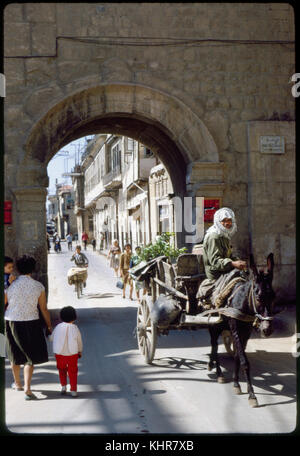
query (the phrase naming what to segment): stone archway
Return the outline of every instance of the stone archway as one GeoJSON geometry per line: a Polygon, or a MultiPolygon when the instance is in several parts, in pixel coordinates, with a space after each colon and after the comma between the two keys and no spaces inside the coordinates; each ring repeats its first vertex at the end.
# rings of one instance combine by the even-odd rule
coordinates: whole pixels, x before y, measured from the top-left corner
{"type": "Polygon", "coordinates": [[[154,152],[165,165],[172,180],[176,196],[195,195],[192,185],[193,167],[199,168],[199,163],[218,164],[218,152],[214,141],[208,130],[201,120],[191,109],[178,99],[157,90],[131,84],[100,85],[82,90],[56,103],[32,128],[24,148],[24,157],[18,167],[15,181],[17,186],[11,189],[15,201],[14,210],[17,224],[14,242],[14,249],[17,254],[28,252],[34,253],[39,263],[39,279],[47,284],[47,260],[44,228],[46,220],[45,211],[46,189],[48,185],[47,164],[60,148],[79,137],[97,133],[115,133],[129,136],[142,142],[154,152]]]}

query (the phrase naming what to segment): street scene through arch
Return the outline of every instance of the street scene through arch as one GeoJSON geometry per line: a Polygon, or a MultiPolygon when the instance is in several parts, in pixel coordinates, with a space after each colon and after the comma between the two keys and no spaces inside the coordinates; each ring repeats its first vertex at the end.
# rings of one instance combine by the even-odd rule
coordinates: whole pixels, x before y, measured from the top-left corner
{"type": "MultiPolygon", "coordinates": [[[[59,324],[61,308],[70,305],[77,309],[77,323],[84,338],[83,356],[78,361],[78,398],[73,400],[68,388],[61,397],[56,361],[48,338],[49,361],[35,367],[31,386],[38,399],[28,403],[12,385],[13,377],[9,359],[1,359],[5,367],[5,418],[9,430],[17,433],[108,434],[106,450],[118,450],[115,434],[194,434],[180,441],[181,449],[199,450],[193,436],[199,434],[292,433],[296,420],[296,378],[295,319],[296,285],[295,210],[295,96],[295,12],[289,3],[91,3],[77,3],[11,3],[4,8],[4,61],[0,95],[4,102],[5,254],[14,259],[27,253],[38,261],[33,277],[46,287],[52,326],[59,324]],[[121,283],[107,251],[116,237],[122,250],[129,241],[134,248],[154,240],[157,233],[175,231],[174,245],[200,252],[204,231],[212,225],[215,211],[222,206],[233,210],[238,227],[224,256],[231,252],[244,264],[253,254],[259,275],[262,269],[270,273],[265,279],[272,282],[275,314],[262,316],[262,325],[267,331],[274,322],[274,333],[266,340],[253,330],[247,348],[258,405],[254,411],[247,405],[247,394],[232,396],[233,348],[230,333],[220,335],[219,359],[227,384],[219,384],[219,369],[211,372],[207,354],[214,355],[216,346],[208,331],[180,331],[184,328],[204,329],[218,317],[203,317],[198,312],[211,303],[198,299],[199,283],[206,285],[200,255],[182,255],[183,262],[161,261],[158,266],[145,298],[144,289],[131,288],[129,279],[121,283]],[[181,307],[170,327],[158,327],[150,311],[158,293],[181,307]],[[87,280],[81,280],[81,287],[70,286],[68,273],[74,249],[79,242],[89,261],[87,280]],[[58,231],[62,252],[53,250],[53,240],[47,253],[47,231],[58,231]],[[85,141],[81,154],[73,144],[79,140],[85,141]],[[51,166],[58,172],[52,182],[51,166]]],[[[167,449],[164,444],[151,449],[167,449]]]]}
{"type": "MultiPolygon", "coordinates": [[[[108,250],[114,239],[118,239],[122,250],[127,242],[131,243],[133,250],[138,246],[144,246],[154,241],[158,235],[167,232],[172,234],[172,244],[177,245],[176,231],[182,232],[182,200],[175,196],[172,181],[164,165],[149,148],[132,138],[109,134],[100,134],[79,139],[67,145],[58,152],[49,163],[48,168],[49,184],[47,202],[47,222],[51,232],[55,231],[63,240],[70,232],[75,240],[81,241],[83,232],[87,232],[90,241],[94,241],[96,250],[108,250]]],[[[193,230],[191,212],[185,218],[184,225],[190,218],[190,234],[193,230]]],[[[191,201],[186,197],[183,201],[192,210],[191,201]]]]}
{"type": "MultiPolygon", "coordinates": [[[[192,110],[175,99],[164,94],[144,87],[112,84],[96,87],[79,92],[54,106],[32,129],[26,143],[24,156],[16,174],[17,187],[13,190],[16,200],[15,210],[23,214],[16,228],[18,234],[16,242],[12,247],[20,253],[25,250],[34,252],[38,260],[41,280],[47,285],[47,264],[45,252],[46,239],[40,227],[46,224],[44,208],[45,194],[48,184],[47,165],[53,156],[63,147],[74,140],[84,136],[109,132],[134,139],[151,151],[164,165],[171,179],[174,195],[179,198],[176,203],[181,212],[186,205],[188,214],[192,209],[192,226],[185,227],[183,215],[179,216],[179,228],[175,230],[178,246],[186,244],[185,231],[192,235],[196,225],[196,217],[202,209],[196,207],[197,181],[202,174],[207,175],[207,164],[212,171],[220,168],[222,180],[223,165],[219,163],[216,146],[208,130],[192,110]],[[115,114],[116,102],[121,96],[125,101],[115,114]],[[143,102],[145,96],[151,97],[150,112],[143,102]],[[29,226],[27,221],[29,208],[32,221],[29,226]],[[191,197],[187,204],[183,204],[185,197],[191,197]],[[178,123],[178,116],[182,117],[182,122],[178,123]],[[34,230],[32,234],[28,234],[28,229],[34,230]],[[199,153],[199,143],[203,144],[199,153]],[[31,206],[34,199],[34,208],[31,206]],[[199,158],[204,161],[199,163],[199,158]]],[[[223,183],[218,184],[214,178],[214,193],[221,191],[223,183]]]]}

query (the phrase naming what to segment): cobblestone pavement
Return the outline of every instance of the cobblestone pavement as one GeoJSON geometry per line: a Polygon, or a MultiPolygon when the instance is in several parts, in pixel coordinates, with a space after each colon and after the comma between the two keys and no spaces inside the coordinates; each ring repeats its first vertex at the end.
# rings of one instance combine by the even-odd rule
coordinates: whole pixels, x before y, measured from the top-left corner
{"type": "Polygon", "coordinates": [[[87,254],[90,260],[89,275],[83,297],[77,299],[74,289],[67,284],[67,271],[72,264],[69,260],[71,255],[63,243],[63,253],[57,254],[51,251],[48,257],[49,279],[49,294],[48,305],[54,322],[58,320],[59,309],[66,305],[74,305],[78,314],[77,322],[82,334],[84,346],[83,355],[79,362],[78,397],[61,396],[58,375],[50,342],[48,340],[49,362],[35,367],[32,384],[32,389],[37,397],[37,401],[25,401],[22,392],[11,390],[12,374],[6,360],[6,422],[9,430],[14,433],[113,434],[194,434],[194,438],[204,433],[285,433],[293,431],[296,423],[296,358],[291,355],[295,345],[294,327],[293,322],[295,317],[293,309],[288,310],[275,320],[276,331],[270,339],[261,339],[255,332],[249,341],[248,350],[254,386],[260,406],[254,409],[249,408],[245,383],[242,378],[241,384],[244,395],[233,396],[231,379],[233,362],[221,344],[219,349],[222,367],[228,381],[224,384],[217,384],[215,372],[208,372],[207,365],[210,346],[208,330],[188,331],[171,331],[167,337],[160,336],[153,365],[146,365],[137,348],[137,342],[133,334],[136,324],[137,301],[123,300],[119,289],[115,287],[116,281],[105,257],[88,249],[87,254]]]}

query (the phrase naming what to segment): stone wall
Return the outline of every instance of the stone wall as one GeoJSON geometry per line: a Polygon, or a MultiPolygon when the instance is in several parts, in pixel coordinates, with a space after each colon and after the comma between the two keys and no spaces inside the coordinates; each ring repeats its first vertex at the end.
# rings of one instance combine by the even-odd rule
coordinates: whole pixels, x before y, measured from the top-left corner
{"type": "MultiPolygon", "coordinates": [[[[285,276],[293,277],[295,266],[293,242],[294,236],[293,190],[294,158],[292,150],[293,136],[292,123],[295,106],[291,91],[290,77],[295,72],[294,31],[294,11],[287,3],[81,3],[15,3],[6,6],[4,13],[5,36],[4,41],[6,88],[5,109],[5,171],[6,198],[14,201],[14,221],[19,223],[14,190],[24,187],[47,187],[47,163],[63,143],[86,131],[94,111],[97,118],[102,114],[128,113],[145,118],[150,128],[141,127],[136,138],[161,154],[160,158],[168,163],[176,146],[185,166],[200,169],[199,162],[217,163],[217,175],[204,179],[207,167],[199,174],[201,181],[193,181],[188,194],[202,196],[215,196],[213,188],[222,195],[222,204],[235,208],[240,230],[236,240],[238,250],[245,255],[248,250],[249,225],[255,227],[250,235],[253,245],[263,242],[264,216],[268,207],[274,207],[274,199],[282,201],[280,212],[288,227],[274,221],[271,225],[272,242],[265,247],[275,247],[275,261],[279,268],[284,267],[285,276]],[[248,125],[259,122],[261,132],[270,131],[272,121],[281,123],[284,136],[289,137],[286,153],[279,159],[270,157],[275,175],[262,173],[271,167],[264,164],[258,181],[254,174],[258,171],[254,166],[249,175],[248,125]],[[172,142],[168,143],[161,137],[151,143],[159,128],[172,142]],[[75,120],[83,126],[75,132],[75,120]],[[252,199],[249,203],[249,187],[252,187],[252,199]],[[220,168],[223,176],[220,182],[220,168]]],[[[15,253],[18,228],[14,225],[6,230],[7,247],[15,253]]],[[[112,120],[110,124],[121,134],[133,136],[133,127],[119,129],[112,120]]],[[[259,264],[263,262],[264,243],[257,253],[259,264]]],[[[291,281],[287,292],[293,297],[295,288],[291,281]]],[[[258,154],[257,167],[262,160],[258,154]]],[[[268,218],[275,214],[267,211],[268,218]]]]}

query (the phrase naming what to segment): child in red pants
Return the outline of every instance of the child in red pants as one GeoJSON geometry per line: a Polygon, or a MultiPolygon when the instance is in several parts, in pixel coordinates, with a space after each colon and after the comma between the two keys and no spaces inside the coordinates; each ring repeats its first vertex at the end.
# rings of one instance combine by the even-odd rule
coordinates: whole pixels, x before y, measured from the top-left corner
{"type": "Polygon", "coordinates": [[[77,395],[77,384],[78,364],[78,360],[81,356],[82,350],[82,340],[80,332],[78,328],[74,323],[77,317],[75,309],[70,306],[61,309],[60,315],[62,322],[56,326],[52,334],[53,346],[53,351],[55,355],[59,374],[60,382],[62,387],[61,394],[66,394],[67,380],[67,375],[69,376],[71,396],[76,397],[77,395]]]}

